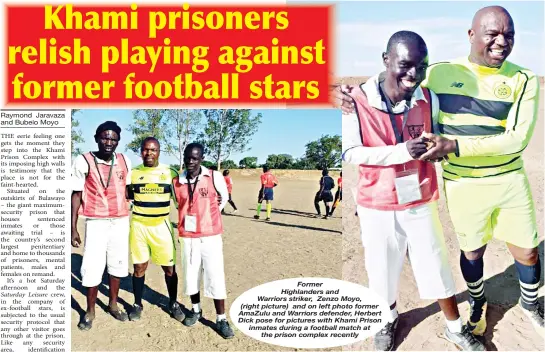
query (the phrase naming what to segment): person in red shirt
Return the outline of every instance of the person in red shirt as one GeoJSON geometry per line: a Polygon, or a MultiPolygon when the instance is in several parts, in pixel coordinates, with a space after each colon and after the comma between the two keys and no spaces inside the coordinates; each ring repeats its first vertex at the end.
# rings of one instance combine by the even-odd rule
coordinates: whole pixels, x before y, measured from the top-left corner
{"type": "Polygon", "coordinates": [[[99,150],[78,155],[74,161],[71,174],[72,191],[71,200],[71,243],[73,247],[81,247],[82,241],[77,227],[79,214],[85,217],[85,233],[84,250],[81,268],[82,286],[87,288],[87,310],[78,325],[79,330],[87,331],[91,329],[95,318],[95,309],[97,297],[105,267],[109,277],[109,304],[107,310],[118,321],[128,321],[128,315],[117,304],[121,278],[128,277],[129,254],[129,212],[127,200],[127,187],[131,182],[131,162],[123,154],[115,152],[121,138],[121,129],[114,121],[106,121],[97,127],[94,138],[99,150]]]}
{"type": "Polygon", "coordinates": [[[329,216],[333,216],[333,214],[336,208],[342,199],[342,170],[340,173],[340,177],[339,177],[337,182],[338,184],[338,188],[336,192],[335,197],[334,203],[330,213],[329,216]]]}
{"type": "Polygon", "coordinates": [[[270,221],[271,214],[272,210],[272,202],[274,198],[273,193],[273,188],[278,185],[278,181],[276,177],[270,171],[269,167],[266,164],[263,168],[263,173],[260,177],[261,183],[261,188],[259,192],[258,198],[257,213],[254,217],[255,219],[259,219],[263,200],[267,201],[266,202],[266,206],[267,216],[266,221],[270,221]]]}
{"type": "Polygon", "coordinates": [[[411,265],[421,299],[437,299],[445,321],[444,338],[463,350],[484,351],[485,346],[475,338],[460,316],[456,299],[456,288],[448,260],[448,253],[438,211],[439,190],[436,172],[433,164],[418,159],[430,148],[428,139],[422,136],[422,132],[431,131],[439,115],[439,99],[435,93],[419,86],[425,77],[429,60],[427,47],[422,37],[411,31],[399,31],[391,36],[381,58],[386,70],[373,76],[348,94],[354,102],[355,112],[343,118],[342,149],[343,162],[358,166],[359,174],[355,199],[359,217],[362,243],[365,249],[365,265],[370,288],[390,304],[390,313],[386,325],[374,336],[375,350],[390,351],[395,345],[396,332],[400,317],[397,310],[397,300],[399,293],[399,279],[405,257],[409,254],[411,265]]]}
{"type": "MultiPolygon", "coordinates": [[[[229,170],[224,170],[223,173],[224,178],[227,185],[227,187],[229,194],[229,201],[228,199],[229,204],[233,207],[234,211],[233,214],[236,214],[238,210],[233,200],[232,199],[232,193],[233,183],[232,179],[229,175],[229,170]]],[[[224,210],[222,210],[222,215],[224,212],[224,210]]]]}
{"type": "Polygon", "coordinates": [[[187,313],[183,322],[184,326],[193,326],[203,317],[200,302],[200,293],[201,281],[204,288],[204,297],[213,298],[217,316],[215,329],[225,339],[234,338],[234,333],[227,320],[225,309],[225,301],[227,294],[225,281],[222,234],[224,233],[221,211],[227,203],[228,195],[227,186],[221,173],[202,166],[204,146],[198,143],[191,143],[184,149],[184,159],[185,171],[173,181],[178,208],[178,230],[181,241],[182,253],[182,263],[184,282],[184,293],[190,297],[193,307],[192,311],[187,313]]]}

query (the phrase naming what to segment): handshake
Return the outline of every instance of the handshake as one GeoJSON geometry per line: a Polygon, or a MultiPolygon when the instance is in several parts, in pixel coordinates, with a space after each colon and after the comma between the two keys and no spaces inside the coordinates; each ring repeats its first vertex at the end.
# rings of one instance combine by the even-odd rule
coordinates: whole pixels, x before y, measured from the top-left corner
{"type": "MultiPolygon", "coordinates": [[[[455,140],[451,140],[431,133],[424,132],[420,137],[406,142],[406,145],[409,152],[413,159],[433,162],[440,161],[444,158],[448,158],[446,155],[457,152],[457,144],[455,140]]],[[[341,85],[330,85],[330,99],[334,107],[341,108],[343,114],[350,114],[355,112],[354,104],[351,98],[343,93],[349,93],[357,86],[341,85]]]]}
{"type": "Polygon", "coordinates": [[[413,159],[433,162],[440,161],[444,158],[448,158],[446,154],[455,153],[457,148],[456,141],[452,140],[430,133],[425,132],[418,138],[409,140],[406,144],[409,153],[413,159]]]}

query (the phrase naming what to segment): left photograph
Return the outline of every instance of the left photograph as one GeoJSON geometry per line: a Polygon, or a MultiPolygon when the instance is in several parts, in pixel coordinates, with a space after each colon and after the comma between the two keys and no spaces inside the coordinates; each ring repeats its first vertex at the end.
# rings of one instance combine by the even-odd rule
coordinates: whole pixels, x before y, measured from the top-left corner
{"type": "Polygon", "coordinates": [[[273,346],[253,339],[238,331],[229,314],[230,304],[245,291],[271,281],[300,277],[342,278],[342,222],[341,119],[339,110],[163,109],[103,110],[72,110],[72,163],[69,187],[71,194],[71,223],[72,351],[101,351],[128,350],[167,351],[213,350],[270,350],[273,346]]]}

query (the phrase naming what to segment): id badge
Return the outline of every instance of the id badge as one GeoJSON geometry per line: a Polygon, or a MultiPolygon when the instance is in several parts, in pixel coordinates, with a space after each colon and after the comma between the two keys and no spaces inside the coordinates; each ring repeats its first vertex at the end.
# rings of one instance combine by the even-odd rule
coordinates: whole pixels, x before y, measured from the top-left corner
{"type": "Polygon", "coordinates": [[[190,232],[196,232],[197,228],[196,216],[194,215],[187,214],[185,217],[184,227],[185,231],[190,232]]]}
{"type": "Polygon", "coordinates": [[[418,170],[414,169],[412,170],[408,170],[396,173],[395,184],[396,191],[398,200],[398,204],[402,205],[416,201],[421,200],[422,198],[418,173],[418,170]]]}

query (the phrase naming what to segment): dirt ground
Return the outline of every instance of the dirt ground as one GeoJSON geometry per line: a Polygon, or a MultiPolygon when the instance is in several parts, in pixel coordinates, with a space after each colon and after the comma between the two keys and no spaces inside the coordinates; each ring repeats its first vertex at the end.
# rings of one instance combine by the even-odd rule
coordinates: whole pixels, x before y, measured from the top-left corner
{"type": "MultiPolygon", "coordinates": [[[[319,172],[297,171],[278,172],[279,185],[275,190],[275,197],[271,222],[265,222],[265,206],[263,206],[261,220],[254,220],[257,195],[259,188],[259,171],[238,171],[232,170],[234,183],[233,198],[239,210],[239,214],[231,215],[232,209],[228,203],[224,220],[224,252],[227,290],[226,311],[229,312],[231,303],[244,292],[265,282],[296,277],[321,277],[341,279],[341,252],[342,205],[337,209],[333,218],[326,220],[314,218],[313,196],[318,189],[319,172]]],[[[86,305],[80,274],[82,249],[72,249],[72,351],[192,351],[279,350],[284,348],[260,342],[242,334],[232,323],[236,336],[231,340],[224,340],[212,328],[216,317],[212,299],[201,299],[205,322],[188,328],[169,317],[165,310],[168,298],[162,269],[151,263],[146,275],[146,286],[143,299],[144,311],[142,319],[136,322],[117,322],[103,310],[108,303],[107,279],[104,275],[98,298],[97,316],[91,331],[81,332],[76,326],[86,305]]],[[[120,299],[127,309],[133,302],[131,276],[121,281],[120,299]]],[[[178,300],[187,308],[192,309],[189,297],[183,296],[181,274],[180,278],[178,300]]],[[[83,237],[83,223],[80,218],[79,231],[83,237]]],[[[339,173],[332,173],[336,181],[339,173]]],[[[177,222],[177,216],[172,216],[172,221],[177,222]]],[[[182,273],[178,263],[177,272],[182,273]]]]}
{"type": "MultiPolygon", "coordinates": [[[[513,259],[503,242],[493,240],[489,245],[484,257],[485,293],[489,302],[487,318],[488,328],[483,340],[488,350],[533,351],[544,351],[544,341],[516,305],[520,295],[518,278],[513,259]]],[[[397,304],[400,315],[396,345],[396,350],[415,351],[425,350],[430,351],[457,350],[455,346],[442,337],[445,326],[443,316],[434,300],[420,300],[410,266],[406,260],[400,280],[400,287],[397,304]]],[[[350,189],[354,187],[356,178],[356,169],[351,165],[343,165],[345,189],[345,198],[343,224],[343,280],[367,285],[367,278],[364,266],[364,251],[362,247],[358,219],[354,216],[355,210],[353,195],[350,189]]],[[[544,152],[544,109],[541,101],[538,121],[532,141],[524,154],[525,168],[529,178],[536,206],[539,234],[541,239],[540,250],[541,263],[543,264],[543,236],[544,152]]],[[[459,268],[459,247],[445,205],[441,182],[440,216],[443,226],[449,253],[449,260],[455,280],[460,311],[465,322],[469,311],[466,286],[459,268]]],[[[372,339],[344,347],[343,350],[374,350],[372,339]]],[[[543,305],[543,270],[539,295],[543,305]]],[[[343,83],[357,82],[358,78],[346,78],[343,83]]],[[[543,83],[541,94],[543,98],[543,83]]]]}

